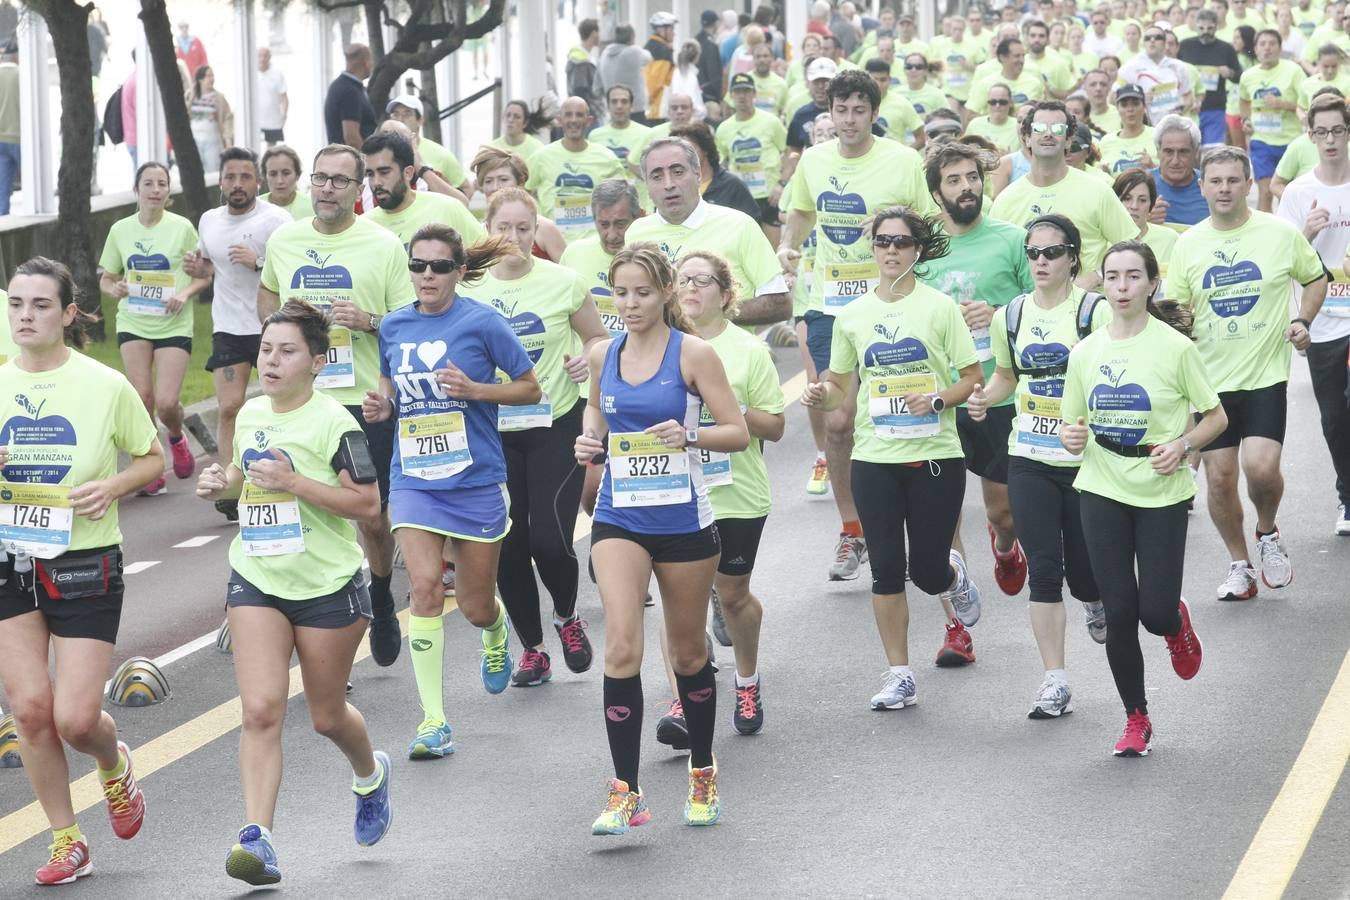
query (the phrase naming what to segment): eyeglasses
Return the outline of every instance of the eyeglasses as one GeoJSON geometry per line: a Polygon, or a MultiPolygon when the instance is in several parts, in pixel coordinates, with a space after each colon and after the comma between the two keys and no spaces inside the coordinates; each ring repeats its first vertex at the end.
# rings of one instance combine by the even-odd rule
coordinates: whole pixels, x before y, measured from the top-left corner
{"type": "Polygon", "coordinates": [[[346,188],[360,180],[360,179],[342,175],[330,175],[320,172],[311,173],[310,180],[313,185],[318,187],[322,187],[330,183],[336,189],[341,190],[346,188]]]}
{"type": "Polygon", "coordinates": [[[1151,34],[1143,36],[1145,41],[1165,41],[1165,35],[1159,34],[1151,34]]]}
{"type": "Polygon", "coordinates": [[[1012,101],[1005,99],[988,98],[986,103],[990,106],[1009,106],[1012,101]]]}
{"type": "Polygon", "coordinates": [[[449,274],[459,268],[460,264],[450,259],[440,259],[426,260],[414,257],[408,260],[408,267],[411,272],[418,274],[424,273],[429,267],[434,274],[441,275],[449,274]]]}
{"type": "Polygon", "coordinates": [[[911,71],[918,71],[927,70],[928,66],[925,64],[905,64],[904,69],[911,71]]]}
{"type": "Polygon", "coordinates": [[[721,287],[721,283],[717,277],[713,275],[705,273],[701,273],[689,276],[679,276],[677,280],[678,287],[685,288],[692,284],[699,288],[706,288],[715,284],[721,287]]]}
{"type": "Polygon", "coordinates": [[[1330,136],[1334,137],[1338,139],[1346,135],[1348,130],[1346,126],[1336,126],[1330,129],[1320,128],[1314,129],[1309,132],[1311,138],[1318,141],[1323,140],[1330,136]]]}
{"type": "Polygon", "coordinates": [[[895,235],[877,234],[872,236],[872,242],[875,247],[880,248],[894,247],[901,250],[916,247],[918,243],[917,239],[910,235],[895,235]]]}
{"type": "Polygon", "coordinates": [[[1051,123],[1037,122],[1031,124],[1031,133],[1038,135],[1045,135],[1047,132],[1056,137],[1062,137],[1068,133],[1068,127],[1066,123],[1051,123]]]}
{"type": "Polygon", "coordinates": [[[1032,261],[1036,261],[1043,256],[1048,260],[1052,261],[1063,257],[1072,249],[1071,245],[1063,243],[1041,247],[1035,247],[1029,246],[1025,247],[1025,252],[1028,259],[1032,261]]]}

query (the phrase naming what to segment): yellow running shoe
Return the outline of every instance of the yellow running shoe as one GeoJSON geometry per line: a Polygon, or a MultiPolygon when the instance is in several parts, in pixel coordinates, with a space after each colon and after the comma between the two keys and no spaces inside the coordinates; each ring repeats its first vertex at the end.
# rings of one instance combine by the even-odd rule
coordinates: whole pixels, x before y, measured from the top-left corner
{"type": "Polygon", "coordinates": [[[814,464],[806,489],[808,494],[820,496],[828,493],[830,484],[828,467],[824,457],[818,455],[814,464]]]}
{"type": "Polygon", "coordinates": [[[601,815],[592,824],[592,835],[607,835],[624,834],[632,827],[643,825],[650,821],[651,817],[640,789],[636,792],[630,791],[626,782],[614,778],[610,783],[610,790],[606,806],[601,815]]]}
{"type": "Polygon", "coordinates": [[[685,823],[692,826],[714,825],[720,818],[720,806],[717,785],[717,766],[714,758],[713,765],[703,768],[689,768],[690,788],[684,811],[685,823]]]}

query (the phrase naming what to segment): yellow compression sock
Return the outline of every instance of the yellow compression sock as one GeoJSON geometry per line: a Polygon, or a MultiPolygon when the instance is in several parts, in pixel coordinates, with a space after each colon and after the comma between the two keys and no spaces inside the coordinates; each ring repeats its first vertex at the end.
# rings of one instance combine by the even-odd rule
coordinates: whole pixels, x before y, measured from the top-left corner
{"type": "Polygon", "coordinates": [[[443,665],[444,641],[442,616],[424,617],[409,615],[409,643],[420,702],[426,718],[444,722],[446,718],[443,707],[443,665]]]}

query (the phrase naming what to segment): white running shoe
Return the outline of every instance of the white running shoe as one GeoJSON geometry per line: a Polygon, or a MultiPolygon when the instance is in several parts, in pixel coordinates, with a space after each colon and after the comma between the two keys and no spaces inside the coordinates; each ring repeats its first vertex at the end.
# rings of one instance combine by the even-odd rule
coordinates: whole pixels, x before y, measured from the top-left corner
{"type": "Polygon", "coordinates": [[[1097,644],[1105,644],[1107,637],[1107,620],[1103,602],[1086,602],[1082,604],[1085,617],[1085,623],[1091,637],[1097,644]]]}
{"type": "Polygon", "coordinates": [[[1067,681],[1047,676],[1043,681],[1032,707],[1028,714],[1029,719],[1045,719],[1056,718],[1073,712],[1071,701],[1071,691],[1067,681]]]}
{"type": "Polygon", "coordinates": [[[1266,586],[1275,589],[1283,588],[1291,583],[1294,576],[1291,562],[1288,554],[1282,544],[1280,531],[1277,530],[1271,534],[1261,537],[1257,543],[1260,560],[1261,576],[1266,586]]]}
{"type": "Polygon", "coordinates": [[[903,676],[894,672],[888,668],[883,675],[883,681],[882,690],[871,698],[870,705],[873,710],[892,709],[897,709],[913,705],[917,702],[915,682],[911,676],[907,675],[903,676]]]}
{"type": "Polygon", "coordinates": [[[857,578],[859,566],[867,560],[867,548],[864,538],[854,537],[841,533],[836,548],[836,555],[828,573],[828,580],[833,581],[851,580],[857,578]]]}
{"type": "Polygon", "coordinates": [[[1335,526],[1335,534],[1341,536],[1350,535],[1350,512],[1344,503],[1338,506],[1338,514],[1335,526]]]}
{"type": "Polygon", "coordinates": [[[1218,599],[1222,601],[1238,601],[1252,599],[1257,595],[1256,571],[1242,562],[1232,562],[1226,580],[1218,587],[1218,599]]]}
{"type": "Polygon", "coordinates": [[[978,621],[981,614],[981,593],[969,575],[963,558],[957,550],[951,550],[950,561],[957,574],[956,587],[941,593],[941,598],[950,602],[958,618],[966,628],[973,627],[978,621]]]}

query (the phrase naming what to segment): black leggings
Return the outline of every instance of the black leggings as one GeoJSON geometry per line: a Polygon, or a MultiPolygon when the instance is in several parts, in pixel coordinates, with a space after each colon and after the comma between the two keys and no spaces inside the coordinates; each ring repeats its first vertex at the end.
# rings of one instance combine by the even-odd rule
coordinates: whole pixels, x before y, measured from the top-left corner
{"type": "Polygon", "coordinates": [[[543,642],[539,592],[532,561],[551,597],[556,616],[568,619],[575,610],[578,586],[578,562],[571,547],[585,474],[576,464],[573,454],[574,443],[581,430],[585,399],[547,427],[500,434],[506,463],[511,527],[502,542],[496,583],[517,635],[525,647],[535,647],[543,642]]]}
{"type": "Polygon", "coordinates": [[[867,544],[873,580],[872,593],[879,595],[899,594],[905,591],[907,563],[909,579],[921,590],[933,596],[949,589],[955,576],[949,559],[953,538],[962,507],[966,480],[965,465],[960,458],[924,461],[914,466],[897,463],[884,464],[853,460],[851,486],[867,544]],[[904,534],[908,535],[908,559],[904,534]]]}
{"type": "Polygon", "coordinates": [[[1100,598],[1088,556],[1080,511],[1079,493],[1072,486],[1078,471],[1077,467],[1052,465],[1012,455],[1008,462],[1008,494],[1018,538],[1025,552],[1028,562],[1029,601],[1044,603],[1062,603],[1062,586],[1066,576],[1071,595],[1082,602],[1095,602],[1100,598]]]}
{"type": "Polygon", "coordinates": [[[1350,341],[1345,337],[1330,341],[1309,344],[1307,358],[1314,393],[1320,412],[1322,432],[1332,459],[1339,502],[1350,508],[1350,400],[1347,396],[1347,347],[1350,341]]]}
{"type": "Polygon", "coordinates": [[[1159,508],[1134,507],[1085,491],[1079,502],[1092,568],[1106,612],[1108,626],[1106,652],[1116,686],[1127,712],[1147,713],[1143,661],[1137,629],[1141,623],[1148,632],[1160,636],[1176,636],[1181,624],[1179,608],[1188,522],[1186,501],[1159,508]]]}

